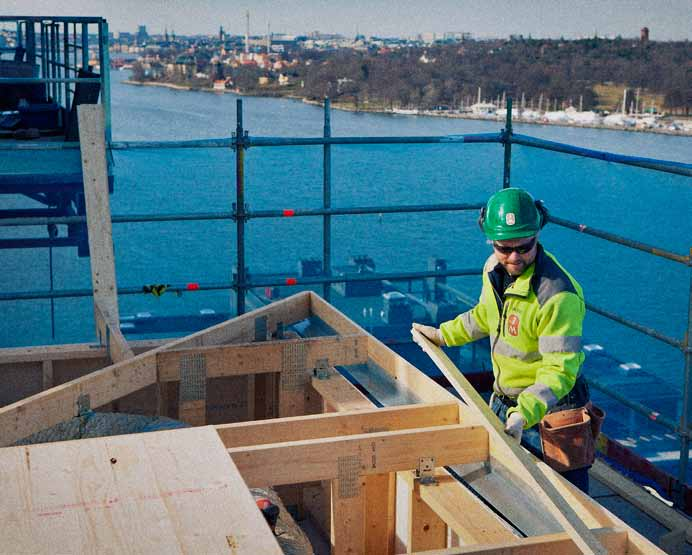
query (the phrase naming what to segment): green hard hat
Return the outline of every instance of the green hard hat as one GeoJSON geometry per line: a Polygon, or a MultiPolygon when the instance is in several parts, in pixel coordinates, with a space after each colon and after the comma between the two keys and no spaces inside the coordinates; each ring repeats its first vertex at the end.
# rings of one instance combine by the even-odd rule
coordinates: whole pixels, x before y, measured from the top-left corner
{"type": "Polygon", "coordinates": [[[486,207],[482,210],[480,220],[481,228],[489,240],[507,240],[533,236],[541,229],[543,218],[536,205],[534,198],[525,190],[518,188],[507,188],[495,193],[488,201],[486,207]]]}

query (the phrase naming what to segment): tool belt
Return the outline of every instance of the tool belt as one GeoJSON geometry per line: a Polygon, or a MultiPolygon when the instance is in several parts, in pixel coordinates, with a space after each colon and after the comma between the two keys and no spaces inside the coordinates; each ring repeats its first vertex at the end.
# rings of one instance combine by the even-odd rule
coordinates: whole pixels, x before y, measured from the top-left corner
{"type": "Polygon", "coordinates": [[[595,440],[599,435],[605,415],[604,411],[590,402],[583,407],[558,411],[547,414],[539,424],[539,429],[544,460],[550,467],[559,472],[574,470],[592,465],[595,458],[595,440]]]}

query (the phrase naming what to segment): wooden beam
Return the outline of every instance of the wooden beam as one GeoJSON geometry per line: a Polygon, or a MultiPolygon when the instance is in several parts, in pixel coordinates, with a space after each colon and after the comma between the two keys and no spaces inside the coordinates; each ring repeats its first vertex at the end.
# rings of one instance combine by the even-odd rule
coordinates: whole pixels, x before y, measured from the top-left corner
{"type": "Polygon", "coordinates": [[[22,438],[71,418],[77,415],[77,402],[81,395],[88,395],[91,408],[99,407],[157,382],[157,354],[165,350],[213,344],[217,341],[229,341],[233,339],[249,339],[250,329],[254,337],[254,322],[257,317],[267,316],[269,323],[275,325],[280,321],[288,324],[308,317],[309,297],[308,293],[300,293],[291,297],[179,339],[125,361],[120,362],[4,407],[0,408],[0,446],[9,445],[22,438]]]}
{"type": "Polygon", "coordinates": [[[503,425],[476,391],[444,352],[417,331],[413,330],[414,337],[428,354],[469,407],[480,415],[485,420],[491,443],[497,451],[505,451],[507,460],[514,462],[513,466],[524,480],[538,495],[544,505],[563,527],[584,555],[605,555],[606,552],[601,544],[597,541],[581,518],[568,503],[562,495],[552,484],[542,471],[537,468],[531,456],[519,444],[504,433],[503,425]]]}
{"type": "Polygon", "coordinates": [[[24,347],[6,348],[0,349],[0,364],[32,362],[37,362],[61,360],[84,359],[96,359],[105,357],[107,354],[103,346],[96,344],[65,344],[61,345],[54,345],[30,347],[24,347]]]}
{"type": "MultiPolygon", "coordinates": [[[[368,334],[368,352],[370,359],[378,365],[395,380],[412,391],[424,402],[436,402],[455,401],[456,398],[415,367],[372,336],[368,334]]],[[[595,501],[583,493],[556,473],[550,471],[548,476],[560,493],[575,501],[573,506],[584,519],[591,515],[600,527],[620,527],[628,529],[629,552],[633,554],[664,553],[660,549],[595,501]]],[[[334,308],[320,299],[311,297],[312,307],[319,306],[320,317],[327,322],[339,322],[345,318],[334,308]]],[[[461,423],[480,422],[479,417],[466,404],[460,404],[461,423]]],[[[491,441],[490,448],[492,461],[496,461],[507,468],[507,451],[497,450],[491,441]]],[[[347,319],[347,328],[351,332],[363,329],[347,319]]],[[[514,473],[513,476],[519,484],[524,481],[514,473]]],[[[397,514],[397,521],[401,519],[400,510],[397,514]]],[[[400,491],[397,495],[397,504],[399,503],[400,491]]],[[[535,464],[543,464],[535,460],[535,464]]],[[[397,529],[401,528],[397,523],[397,529]]]]}
{"type": "Polygon", "coordinates": [[[285,326],[307,319],[310,315],[310,292],[301,292],[266,306],[262,307],[183,338],[168,346],[172,349],[192,348],[210,345],[219,345],[231,343],[249,343],[255,341],[255,320],[266,317],[266,326],[268,334],[273,334],[276,330],[279,323],[285,326]]]}
{"type": "Polygon", "coordinates": [[[318,317],[340,335],[362,334],[366,334],[365,330],[336,309],[314,292],[310,292],[310,306],[311,314],[318,317]]]}
{"type": "Polygon", "coordinates": [[[574,509],[588,523],[593,521],[593,525],[589,524],[590,528],[618,528],[627,530],[627,555],[665,555],[665,551],[656,546],[635,529],[631,527],[619,518],[569,482],[561,475],[551,469],[543,462],[536,459],[535,463],[567,500],[574,509]]]}
{"type": "Polygon", "coordinates": [[[53,387],[54,383],[54,374],[53,363],[51,360],[42,361],[42,386],[43,390],[49,389],[53,387]]]}
{"type": "Polygon", "coordinates": [[[653,496],[641,487],[613,469],[601,460],[597,459],[589,472],[591,476],[600,481],[630,503],[667,528],[672,531],[684,530],[687,543],[692,543],[692,525],[689,519],[653,496]]]}
{"type": "Polygon", "coordinates": [[[124,361],[45,391],[4,407],[0,408],[0,446],[5,446],[25,437],[78,415],[78,399],[87,399],[92,408],[104,405],[156,382],[156,373],[155,356],[144,354],[129,360],[124,361]]]}
{"type": "Polygon", "coordinates": [[[101,344],[105,345],[107,351],[113,363],[115,363],[130,359],[135,356],[127,341],[123,335],[119,327],[119,323],[109,311],[101,304],[102,300],[95,300],[94,301],[95,322],[98,336],[101,344]]]}
{"type": "MultiPolygon", "coordinates": [[[[555,534],[516,539],[516,541],[482,545],[473,545],[436,550],[422,551],[416,552],[416,555],[553,555],[557,554],[564,555],[579,555],[581,551],[566,533],[555,534]]],[[[627,553],[628,532],[624,529],[597,529],[592,531],[594,535],[605,547],[610,555],[623,555],[627,553]]]]}
{"type": "Polygon", "coordinates": [[[353,412],[331,413],[274,419],[270,420],[217,425],[216,429],[224,445],[228,448],[336,437],[352,435],[427,427],[452,425],[458,423],[458,407],[456,403],[429,404],[376,408],[363,409],[353,412]]]}
{"type": "Polygon", "coordinates": [[[255,487],[299,483],[321,480],[343,479],[343,467],[350,465],[358,468],[358,474],[375,474],[417,468],[420,457],[433,457],[438,466],[487,460],[488,453],[487,432],[483,427],[463,425],[444,426],[365,434],[246,447],[232,448],[228,450],[249,487],[255,487]]]}
{"type": "Polygon", "coordinates": [[[112,317],[114,322],[119,322],[119,315],[112,236],[112,228],[109,198],[103,105],[98,104],[86,104],[78,106],[78,116],[84,195],[86,210],[94,306],[98,305],[112,317]]]}
{"type": "Polygon", "coordinates": [[[365,550],[366,539],[365,534],[365,476],[359,476],[354,479],[349,478],[343,479],[335,479],[331,481],[331,520],[333,524],[330,535],[332,555],[355,555],[374,552],[365,550]]]}
{"type": "Polygon", "coordinates": [[[514,541],[516,537],[505,522],[499,519],[477,496],[473,494],[462,484],[443,469],[436,469],[435,475],[436,483],[431,485],[419,485],[419,497],[454,531],[462,545],[475,544],[486,544],[505,543],[514,541]]]}
{"type": "Polygon", "coordinates": [[[364,553],[393,554],[395,545],[395,515],[396,493],[396,473],[392,472],[365,476],[365,549],[364,553]]]}
{"type": "MultiPolygon", "coordinates": [[[[418,480],[409,479],[409,483],[411,494],[411,500],[408,517],[409,527],[407,543],[407,553],[418,551],[442,548],[447,547],[447,528],[443,519],[422,499],[421,490],[425,488],[418,480]]],[[[410,471],[399,475],[406,474],[411,475],[410,471]]]]}
{"type": "Polygon", "coordinates": [[[371,407],[373,405],[371,401],[343,376],[334,369],[330,369],[327,373],[328,375],[320,378],[314,377],[311,383],[314,390],[321,395],[325,404],[325,408],[331,411],[348,411],[371,407]]]}
{"type": "Polygon", "coordinates": [[[192,357],[200,358],[206,366],[207,378],[267,373],[289,370],[295,354],[305,369],[315,368],[320,360],[329,360],[330,365],[347,365],[367,362],[367,340],[365,336],[327,336],[301,339],[293,339],[177,349],[171,349],[157,353],[157,363],[160,381],[176,381],[180,379],[180,363],[192,357]]]}
{"type": "MultiPolygon", "coordinates": [[[[332,367],[327,370],[320,378],[313,378],[311,390],[321,399],[322,410],[332,412],[359,411],[355,413],[357,421],[372,414],[377,416],[378,422],[361,422],[361,426],[354,428],[358,434],[358,427],[363,432],[384,431],[415,426],[427,427],[431,425],[444,425],[458,422],[458,408],[455,403],[446,403],[446,412],[440,420],[427,409],[423,415],[418,413],[423,406],[396,407],[406,412],[395,417],[390,427],[385,420],[396,413],[382,413],[391,409],[376,409],[373,414],[373,403],[332,367]]],[[[349,532],[355,536],[364,535],[364,553],[375,553],[387,555],[393,555],[395,551],[396,472],[388,472],[364,476],[364,485],[365,505],[364,510],[361,498],[334,500],[334,483],[339,484],[339,480],[331,482],[332,513],[335,507],[343,512],[365,511],[361,531],[349,532]]],[[[332,540],[338,535],[342,537],[342,520],[332,518],[330,527],[332,540]]],[[[346,546],[357,548],[361,544],[346,546]]],[[[431,409],[439,406],[429,405],[431,409]]]]}

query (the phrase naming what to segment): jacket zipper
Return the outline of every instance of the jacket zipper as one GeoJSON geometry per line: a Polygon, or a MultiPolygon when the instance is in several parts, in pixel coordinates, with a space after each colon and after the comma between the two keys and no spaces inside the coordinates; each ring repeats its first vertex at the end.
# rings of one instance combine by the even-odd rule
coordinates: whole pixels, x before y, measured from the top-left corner
{"type": "Polygon", "coordinates": [[[502,395],[507,396],[500,386],[501,368],[500,364],[494,359],[494,353],[496,346],[501,334],[504,334],[504,324],[506,316],[506,306],[503,297],[500,296],[495,287],[491,285],[499,305],[500,311],[498,322],[497,334],[491,348],[491,360],[494,361],[498,371],[496,382],[499,390],[502,395]]]}

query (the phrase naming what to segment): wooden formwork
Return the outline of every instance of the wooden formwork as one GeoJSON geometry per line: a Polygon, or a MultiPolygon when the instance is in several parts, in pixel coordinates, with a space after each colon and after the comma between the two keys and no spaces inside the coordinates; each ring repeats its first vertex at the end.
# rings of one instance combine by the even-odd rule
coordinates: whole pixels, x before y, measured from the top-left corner
{"type": "Polygon", "coordinates": [[[552,486],[545,492],[504,442],[494,425],[311,292],[304,292],[175,341],[127,342],[120,331],[106,177],[104,168],[103,115],[99,106],[81,106],[79,115],[98,345],[68,345],[0,350],[0,387],[5,405],[0,408],[0,552],[258,553],[281,553],[276,541],[253,502],[247,487],[275,486],[285,501],[316,522],[336,554],[434,553],[438,554],[611,553],[664,553],[587,496],[542,465],[552,486]],[[170,416],[190,424],[193,428],[17,447],[10,446],[19,440],[93,410],[170,416]],[[337,369],[370,364],[407,394],[407,403],[379,408],[337,369]],[[320,337],[289,337],[282,331],[309,318],[318,319],[334,332],[320,337]],[[582,528],[588,541],[577,535],[582,528]]]}
{"type": "MultiPolygon", "coordinates": [[[[111,545],[123,551],[169,552],[174,545],[180,550],[228,553],[272,553],[275,541],[246,494],[248,487],[276,486],[284,498],[320,525],[336,553],[400,553],[433,550],[437,553],[582,553],[557,523],[548,524],[552,510],[506,457],[502,462],[492,455],[499,451],[489,426],[464,404],[313,293],[305,292],[191,335],[158,345],[126,345],[132,352],[127,358],[0,408],[0,443],[5,447],[26,436],[78,415],[86,401],[91,408],[110,407],[145,389],[157,394],[139,397],[140,413],[168,415],[197,426],[190,429],[0,449],[4,497],[0,503],[0,529],[9,551],[21,551],[31,538],[30,551],[51,552],[56,544],[74,553],[111,545]],[[516,492],[509,512],[524,513],[523,533],[532,517],[540,533],[519,537],[512,514],[499,515],[449,472],[475,466],[506,481],[506,488],[516,492]],[[339,372],[338,367],[374,363],[397,384],[418,396],[418,403],[378,408],[339,372]],[[317,318],[335,330],[333,336],[275,339],[275,332],[307,318],[317,318]],[[217,382],[239,380],[221,388],[228,397],[225,409],[210,413],[207,404],[217,382]],[[164,522],[169,533],[153,532],[141,522],[164,522]],[[209,415],[231,423],[209,426],[209,415]]],[[[560,495],[610,553],[663,553],[636,532],[554,473],[550,479],[560,495]]],[[[105,350],[76,345],[0,350],[0,370],[19,365],[27,371],[53,365],[69,374],[70,363],[81,371],[91,362],[109,358],[105,350]]]]}

